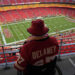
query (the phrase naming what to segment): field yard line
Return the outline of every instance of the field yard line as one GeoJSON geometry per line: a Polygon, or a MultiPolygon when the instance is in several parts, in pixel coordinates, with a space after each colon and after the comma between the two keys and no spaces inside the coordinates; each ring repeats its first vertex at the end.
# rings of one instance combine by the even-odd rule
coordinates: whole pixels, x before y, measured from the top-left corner
{"type": "MultiPolygon", "coordinates": [[[[24,32],[27,30],[23,30],[23,32],[26,34],[23,34],[23,36],[26,35],[27,37],[27,34],[24,32]]],[[[23,26],[25,28],[24,24],[22,24],[22,28],[23,26]]],[[[26,37],[24,37],[24,38],[25,38],[26,37]]]]}
{"type": "MultiPolygon", "coordinates": [[[[7,26],[8,30],[12,33],[13,37],[14,37],[14,36],[11,30],[7,24],[7,26]]],[[[16,41],[15,37],[14,40],[16,41]]]]}
{"type": "MultiPolygon", "coordinates": [[[[15,40],[15,42],[9,43],[7,43],[7,45],[14,44],[21,41],[25,41],[26,39],[18,41],[15,40]]],[[[22,25],[23,27],[25,26],[23,25],[22,25]]],[[[25,32],[24,31],[24,33],[25,33],[25,32]]]]}
{"type": "Polygon", "coordinates": [[[7,44],[3,33],[1,27],[0,25],[0,27],[1,33],[4,44],[5,46],[7,44]]]}
{"type": "MultiPolygon", "coordinates": [[[[25,41],[26,39],[18,41],[16,41],[11,43],[7,43],[7,45],[14,44],[21,41],[25,41]]],[[[61,32],[63,32],[68,30],[75,29],[75,28],[72,28],[68,29],[60,31],[61,32]]],[[[57,32],[52,32],[54,33],[50,33],[49,35],[54,34],[57,32]]]]}
{"type": "Polygon", "coordinates": [[[27,39],[23,39],[25,40],[16,41],[11,43],[7,43],[6,45],[10,45],[13,44],[24,41],[27,39]]]}
{"type": "Polygon", "coordinates": [[[13,30],[15,29],[15,31],[14,32],[15,32],[15,34],[17,35],[18,39],[20,39],[17,33],[16,32],[16,28],[17,26],[15,24],[15,28],[14,27],[13,30]]]}
{"type": "Polygon", "coordinates": [[[1,31],[1,25],[0,27],[0,33],[1,31]]]}
{"type": "MultiPolygon", "coordinates": [[[[25,34],[27,36],[28,36],[25,32],[27,30],[23,30],[25,34]]],[[[23,23],[22,25],[25,29],[26,25],[25,24],[25,27],[23,23]]]]}
{"type": "MultiPolygon", "coordinates": [[[[8,25],[19,24],[19,23],[31,22],[26,20],[21,22],[11,23],[11,24],[8,24],[8,25]]],[[[1,26],[5,26],[5,24],[1,26]]],[[[7,24],[6,25],[7,25],[7,24]]]]}
{"type": "Polygon", "coordinates": [[[0,27],[0,33],[1,31],[1,25],[0,27]]]}
{"type": "MultiPolygon", "coordinates": [[[[25,38],[22,32],[22,30],[20,26],[19,29],[17,28],[19,32],[20,32],[25,40],[25,38]],[[20,29],[20,30],[19,29],[20,29]],[[20,31],[21,31],[21,32],[20,31]]],[[[17,27],[17,25],[16,26],[17,27]]],[[[22,26],[22,25],[21,26],[22,26]]]]}
{"type": "MultiPolygon", "coordinates": [[[[7,45],[14,44],[21,41],[25,41],[26,39],[18,41],[16,41],[11,43],[7,43],[7,45]]],[[[68,30],[75,29],[75,28],[70,28],[72,29],[68,29],[60,31],[61,32],[63,32],[68,30]]],[[[54,33],[50,33],[49,35],[54,34],[57,32],[52,32],[54,33]]]]}
{"type": "Polygon", "coordinates": [[[64,17],[66,16],[58,16],[54,17],[46,17],[41,19],[50,19],[55,18],[64,17]]]}
{"type": "MultiPolygon", "coordinates": [[[[69,29],[63,30],[58,32],[59,33],[60,32],[62,32],[70,30],[75,29],[75,28],[71,28],[69,29]]],[[[50,33],[49,35],[57,33],[57,32],[53,32],[54,33],[50,33]]]]}

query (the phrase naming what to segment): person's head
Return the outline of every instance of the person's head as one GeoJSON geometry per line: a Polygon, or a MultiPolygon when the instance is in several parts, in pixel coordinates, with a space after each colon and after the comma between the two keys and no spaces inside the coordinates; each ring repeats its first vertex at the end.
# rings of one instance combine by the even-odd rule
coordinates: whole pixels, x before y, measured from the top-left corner
{"type": "Polygon", "coordinates": [[[31,27],[26,30],[31,34],[35,36],[41,36],[46,34],[49,30],[45,25],[43,20],[39,19],[32,21],[32,23],[31,27]]]}

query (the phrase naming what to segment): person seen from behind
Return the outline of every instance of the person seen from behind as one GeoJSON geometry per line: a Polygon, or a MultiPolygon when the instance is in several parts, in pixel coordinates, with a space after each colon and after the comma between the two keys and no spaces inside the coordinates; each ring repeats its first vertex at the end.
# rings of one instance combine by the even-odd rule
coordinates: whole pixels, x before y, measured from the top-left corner
{"type": "MultiPolygon", "coordinates": [[[[27,30],[31,35],[32,36],[28,37],[24,44],[21,48],[20,53],[20,57],[19,57],[14,65],[14,66],[17,70],[25,72],[24,73],[24,75],[30,75],[27,70],[27,68],[29,64],[34,66],[41,67],[39,66],[44,66],[44,65],[49,63],[53,61],[55,58],[58,52],[59,47],[58,44],[58,43],[55,37],[49,36],[48,33],[49,30],[48,27],[46,27],[43,20],[39,19],[35,20],[33,20],[31,25],[32,26],[27,29],[27,30]]],[[[51,67],[52,70],[46,73],[45,74],[46,67],[44,70],[43,68],[45,67],[42,68],[44,73],[44,75],[55,75],[55,70],[54,72],[55,68],[54,70],[55,67],[53,63],[53,67],[51,67]]],[[[38,75],[36,71],[35,75],[38,75]]],[[[38,72],[38,69],[37,70],[38,72]]]]}

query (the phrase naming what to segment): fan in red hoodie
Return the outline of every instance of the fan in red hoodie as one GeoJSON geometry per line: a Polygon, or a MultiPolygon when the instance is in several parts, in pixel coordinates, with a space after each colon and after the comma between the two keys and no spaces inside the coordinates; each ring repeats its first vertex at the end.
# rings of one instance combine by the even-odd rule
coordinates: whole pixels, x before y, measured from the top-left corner
{"type": "Polygon", "coordinates": [[[32,23],[31,27],[26,30],[32,35],[26,40],[26,41],[22,47],[20,51],[20,55],[18,59],[14,65],[16,69],[22,71],[26,72],[27,65],[30,64],[34,65],[35,66],[41,66],[50,62],[53,60],[54,60],[54,59],[58,52],[59,47],[57,41],[55,37],[49,37],[47,33],[48,33],[49,30],[45,25],[43,20],[38,19],[33,21],[32,22],[32,23]]]}

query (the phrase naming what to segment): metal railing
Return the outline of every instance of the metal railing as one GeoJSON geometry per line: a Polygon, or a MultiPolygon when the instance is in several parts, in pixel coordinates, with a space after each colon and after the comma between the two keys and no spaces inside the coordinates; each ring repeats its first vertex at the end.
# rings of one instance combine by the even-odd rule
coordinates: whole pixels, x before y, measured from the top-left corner
{"type": "MultiPolygon", "coordinates": [[[[0,68],[2,66],[3,68],[3,65],[5,69],[6,68],[10,65],[13,65],[17,59],[19,55],[19,51],[21,47],[23,44],[12,44],[14,45],[10,45],[0,46],[0,68]]],[[[75,54],[75,43],[66,43],[68,44],[64,43],[66,44],[63,43],[63,39],[60,39],[59,48],[59,50],[58,55],[57,55],[59,60],[60,60],[62,55],[63,56],[71,55],[75,54]]]]}

